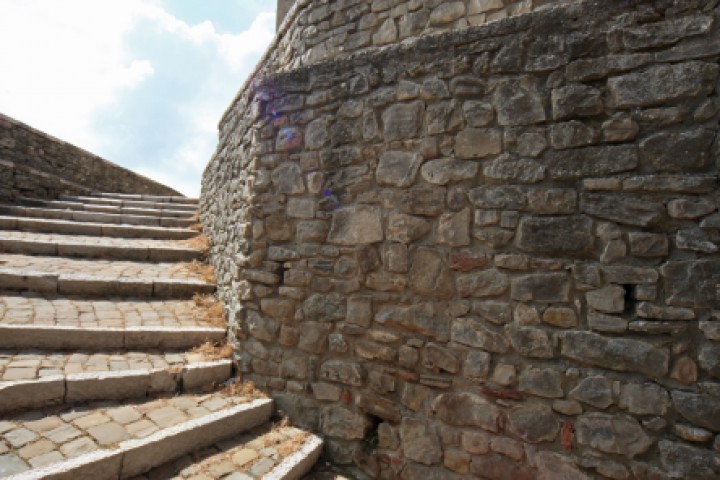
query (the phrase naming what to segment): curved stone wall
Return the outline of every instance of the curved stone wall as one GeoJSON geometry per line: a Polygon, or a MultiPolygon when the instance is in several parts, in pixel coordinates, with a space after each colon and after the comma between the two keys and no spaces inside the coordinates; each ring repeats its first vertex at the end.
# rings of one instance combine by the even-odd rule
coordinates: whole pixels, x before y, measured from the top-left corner
{"type": "Polygon", "coordinates": [[[478,27],[427,36],[351,58],[252,78],[220,125],[220,144],[203,177],[202,213],[222,296],[230,310],[238,368],[270,393],[296,423],[322,431],[333,461],[353,465],[355,477],[451,479],[717,478],[720,473],[720,221],[718,188],[718,89],[720,38],[717,1],[602,0],[539,11],[478,27]]]}

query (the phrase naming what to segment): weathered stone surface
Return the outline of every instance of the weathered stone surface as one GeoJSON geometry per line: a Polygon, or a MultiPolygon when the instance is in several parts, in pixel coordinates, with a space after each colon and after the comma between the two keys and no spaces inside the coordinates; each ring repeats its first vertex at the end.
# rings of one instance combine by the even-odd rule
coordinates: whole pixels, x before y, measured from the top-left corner
{"type": "Polygon", "coordinates": [[[647,435],[639,424],[634,418],[623,415],[609,415],[598,413],[589,413],[579,417],[575,425],[577,440],[580,445],[587,446],[609,453],[624,455],[629,458],[633,458],[638,455],[644,453],[653,445],[653,441],[647,435]]]}
{"type": "Polygon", "coordinates": [[[627,118],[617,118],[611,119],[603,123],[602,127],[604,140],[612,143],[630,141],[635,139],[640,131],[640,127],[633,119],[625,117],[627,118]]]}
{"type": "Polygon", "coordinates": [[[552,369],[538,368],[527,368],[521,372],[519,379],[519,390],[530,394],[545,398],[562,398],[564,394],[562,386],[562,378],[560,373],[552,369]]]}
{"type": "Polygon", "coordinates": [[[451,158],[442,158],[444,159],[432,160],[426,163],[422,166],[421,173],[422,178],[429,183],[439,185],[445,185],[452,182],[457,182],[475,178],[479,170],[479,165],[473,161],[458,160],[451,158]]]}
{"type": "Polygon", "coordinates": [[[714,397],[707,395],[702,395],[689,392],[677,391],[672,391],[672,398],[675,409],[685,418],[694,424],[711,430],[716,432],[720,431],[720,400],[714,397]]]}
{"type": "Polygon", "coordinates": [[[629,28],[623,29],[622,33],[623,43],[627,48],[635,50],[671,45],[686,37],[703,34],[707,32],[713,24],[713,17],[697,14],[683,16],[678,18],[672,18],[665,21],[657,22],[639,27],[629,28]]]}
{"type": "Polygon", "coordinates": [[[593,248],[593,237],[592,231],[593,221],[587,216],[571,216],[569,217],[525,217],[520,222],[516,239],[516,243],[519,249],[531,253],[540,253],[570,255],[586,252],[593,248]]]}
{"type": "Polygon", "coordinates": [[[534,274],[516,277],[511,281],[511,296],[514,300],[523,301],[533,301],[541,303],[557,303],[569,301],[569,279],[567,275],[560,273],[551,273],[547,274],[534,274]]]}
{"type": "Polygon", "coordinates": [[[553,90],[551,98],[552,103],[553,119],[558,120],[581,116],[591,116],[599,114],[603,111],[602,95],[600,91],[592,87],[579,84],[573,84],[553,90]]]}
{"type": "Polygon", "coordinates": [[[287,162],[274,169],[271,175],[272,181],[275,187],[279,193],[288,194],[300,194],[305,192],[305,187],[302,172],[298,164],[291,162],[287,162]]]}
{"type": "Polygon", "coordinates": [[[282,152],[287,151],[296,151],[301,149],[303,145],[304,139],[303,133],[299,128],[291,127],[284,127],[279,130],[277,136],[275,146],[276,151],[282,152]]]}
{"type": "Polygon", "coordinates": [[[710,254],[715,253],[720,249],[711,239],[710,235],[704,230],[697,228],[690,228],[677,231],[675,238],[675,244],[678,249],[710,254]]]}
{"type": "Polygon", "coordinates": [[[534,213],[539,214],[571,214],[577,212],[577,192],[572,189],[550,188],[538,188],[527,191],[528,209],[534,213]]]}
{"type": "Polygon", "coordinates": [[[617,145],[619,146],[589,147],[569,150],[553,151],[546,152],[544,162],[550,177],[554,179],[573,179],[592,176],[606,175],[633,170],[638,166],[638,155],[637,148],[633,146],[617,145]]]}
{"type": "Polygon", "coordinates": [[[599,137],[599,132],[581,122],[573,120],[573,121],[555,124],[550,127],[550,143],[552,147],[559,150],[596,144],[599,137]]]}
{"type": "Polygon", "coordinates": [[[660,454],[660,458],[664,469],[675,478],[715,478],[720,472],[720,467],[718,464],[718,454],[709,450],[690,446],[684,443],[662,440],[658,443],[660,454]]]}
{"type": "Polygon", "coordinates": [[[423,464],[430,465],[436,464],[441,460],[443,451],[436,430],[425,421],[405,417],[402,421],[400,428],[400,436],[404,453],[406,457],[423,464]]]}
{"type": "Polygon", "coordinates": [[[451,274],[445,263],[438,253],[431,249],[427,248],[420,248],[413,257],[412,263],[409,274],[409,284],[414,291],[419,294],[434,297],[443,298],[447,298],[453,295],[454,291],[454,287],[451,274]]]}
{"type": "Polygon", "coordinates": [[[439,369],[449,373],[457,373],[459,370],[459,361],[457,355],[450,350],[442,347],[437,344],[430,343],[423,349],[422,358],[422,365],[426,368],[432,370],[439,369]]]}
{"type": "Polygon", "coordinates": [[[422,126],[422,121],[424,117],[424,103],[420,101],[414,101],[416,102],[396,104],[391,106],[383,112],[382,117],[384,128],[383,133],[386,141],[398,140],[415,137],[418,134],[422,126]]]}
{"type": "Polygon", "coordinates": [[[698,201],[687,199],[677,199],[668,202],[668,213],[672,218],[681,219],[695,219],[709,214],[715,211],[717,207],[714,203],[706,199],[702,199],[698,201]]]}
{"type": "Polygon", "coordinates": [[[491,123],[495,115],[494,107],[489,103],[471,100],[463,103],[463,110],[465,118],[469,126],[475,128],[484,127],[491,123]]]}
{"type": "Polygon", "coordinates": [[[328,145],[330,141],[329,129],[330,125],[330,119],[325,117],[321,117],[310,122],[307,127],[305,135],[305,147],[310,150],[316,150],[324,147],[328,145]]]}
{"type": "Polygon", "coordinates": [[[465,318],[457,318],[452,322],[451,333],[451,340],[457,343],[473,347],[481,348],[488,351],[498,353],[504,353],[508,351],[509,345],[507,340],[499,329],[490,326],[478,318],[471,317],[465,318]]]}
{"type": "Polygon", "coordinates": [[[444,244],[453,247],[460,247],[470,245],[470,234],[471,212],[469,207],[456,213],[448,213],[441,216],[438,223],[437,240],[437,244],[444,244]]]}
{"type": "Polygon", "coordinates": [[[590,307],[598,311],[608,313],[622,313],[625,308],[625,289],[617,285],[609,285],[598,290],[594,290],[586,293],[586,301],[590,307]]]}
{"type": "Polygon", "coordinates": [[[543,312],[542,319],[545,323],[561,328],[571,328],[577,326],[578,322],[577,314],[572,308],[560,307],[549,307],[543,312]]]}
{"type": "Polygon", "coordinates": [[[346,314],[346,305],[345,298],[341,295],[337,293],[329,294],[315,294],[309,297],[303,304],[303,311],[305,319],[309,320],[330,322],[343,319],[346,314]]]}
{"type": "Polygon", "coordinates": [[[473,302],[472,312],[478,315],[483,319],[495,324],[508,324],[512,319],[512,311],[511,307],[508,303],[503,301],[481,300],[473,302]]]}
{"type": "Polygon", "coordinates": [[[480,351],[471,351],[466,354],[463,370],[463,375],[471,379],[482,380],[488,377],[490,367],[491,355],[488,353],[480,351]]]}
{"type": "Polygon", "coordinates": [[[674,307],[665,307],[652,304],[648,302],[641,302],[637,305],[636,314],[642,318],[649,318],[661,320],[692,320],[696,318],[694,310],[688,308],[674,307]]]}
{"type": "Polygon", "coordinates": [[[500,271],[495,269],[491,269],[467,274],[458,275],[456,282],[458,293],[463,297],[473,296],[480,297],[498,296],[505,292],[509,286],[508,276],[500,271]]]}
{"type": "Polygon", "coordinates": [[[612,382],[604,376],[592,376],[584,379],[573,389],[569,393],[569,397],[600,409],[605,409],[614,403],[612,387],[612,382]]]}
{"type": "Polygon", "coordinates": [[[406,330],[434,337],[439,337],[447,334],[449,330],[449,321],[443,316],[437,314],[432,304],[424,303],[408,307],[389,307],[381,309],[375,316],[375,321],[382,325],[394,326],[406,329],[406,330]]]}
{"type": "Polygon", "coordinates": [[[431,223],[420,217],[393,212],[389,216],[388,220],[387,233],[388,240],[403,243],[411,243],[421,238],[431,230],[431,223]]]}
{"type": "Polygon", "coordinates": [[[653,415],[664,416],[667,412],[670,402],[667,391],[658,385],[653,383],[637,384],[632,383],[623,385],[618,403],[619,407],[635,415],[653,415]]]}
{"type": "Polygon", "coordinates": [[[246,320],[249,333],[256,339],[271,342],[275,341],[280,327],[280,324],[274,320],[263,316],[255,312],[250,312],[246,320]]]}
{"type": "Polygon", "coordinates": [[[361,439],[364,437],[366,430],[370,427],[370,423],[366,417],[341,406],[337,405],[331,405],[323,408],[321,412],[320,421],[320,429],[327,435],[338,438],[350,440],[351,439],[361,439]]]}
{"type": "Polygon", "coordinates": [[[502,138],[501,131],[496,129],[486,129],[468,128],[458,133],[455,139],[455,152],[456,156],[462,159],[470,159],[483,158],[501,153],[502,147],[502,138]]]}
{"type": "Polygon", "coordinates": [[[520,209],[525,205],[526,201],[522,188],[513,186],[482,186],[470,190],[469,197],[473,205],[479,208],[496,209],[520,209]]]}
{"type": "Polygon", "coordinates": [[[399,151],[386,151],[381,155],[376,172],[376,178],[379,185],[385,185],[399,187],[408,187],[414,183],[422,161],[421,154],[399,151]]]}
{"type": "Polygon", "coordinates": [[[650,166],[660,172],[675,172],[704,171],[708,169],[711,160],[710,149],[716,136],[713,131],[702,128],[693,128],[676,131],[665,131],[654,134],[644,139],[640,144],[640,157],[643,163],[650,166]]]}
{"type": "Polygon", "coordinates": [[[524,356],[535,358],[553,358],[554,351],[551,339],[547,332],[539,328],[531,327],[522,327],[509,324],[506,328],[506,332],[514,350],[524,356]]]}
{"type": "Polygon", "coordinates": [[[713,307],[720,304],[720,294],[715,286],[720,275],[720,261],[710,260],[698,260],[696,261],[676,261],[668,262],[660,268],[668,304],[675,306],[685,306],[694,308],[713,307]]]}
{"type": "Polygon", "coordinates": [[[320,377],[325,380],[356,386],[362,385],[363,381],[363,372],[362,368],[359,364],[355,363],[338,360],[328,360],[321,365],[320,372],[320,377]]]}
{"type": "Polygon", "coordinates": [[[550,442],[554,441],[558,434],[560,429],[560,421],[559,417],[555,415],[549,407],[545,405],[539,404],[537,405],[524,405],[513,408],[508,415],[509,429],[512,433],[528,443],[535,443],[550,442]]]}
{"type": "Polygon", "coordinates": [[[573,458],[550,452],[538,452],[535,461],[538,471],[536,480],[588,480],[591,478],[584,473],[576,466],[573,458]]]}
{"type": "Polygon", "coordinates": [[[496,406],[477,395],[470,393],[448,393],[438,396],[432,404],[432,411],[437,417],[446,423],[451,425],[458,426],[477,427],[494,432],[498,432],[498,420],[500,416],[500,410],[496,406]]]}
{"type": "Polygon", "coordinates": [[[486,478],[496,480],[508,479],[517,480],[534,480],[535,474],[531,468],[524,464],[511,459],[504,455],[496,453],[492,453],[487,455],[473,457],[470,467],[471,473],[478,478],[486,478]]]}
{"type": "Polygon", "coordinates": [[[465,3],[461,1],[453,1],[449,2],[444,2],[437,6],[432,12],[429,20],[431,25],[438,26],[452,22],[464,16],[466,8],[465,3]]]}
{"type": "Polygon", "coordinates": [[[537,92],[532,80],[528,77],[520,80],[506,80],[497,87],[495,92],[494,103],[497,109],[498,123],[504,126],[527,125],[535,124],[544,122],[546,119],[545,109],[543,105],[543,100],[537,92]]]}
{"type": "Polygon", "coordinates": [[[668,373],[669,365],[669,355],[667,349],[656,347],[649,343],[643,341],[620,338],[607,338],[597,334],[584,332],[564,332],[562,343],[562,355],[580,362],[619,371],[639,372],[654,378],[660,378],[668,373]]]}
{"type": "Polygon", "coordinates": [[[641,257],[663,257],[668,255],[669,251],[669,243],[667,235],[660,234],[634,232],[627,235],[630,243],[630,250],[633,255],[641,257]]]}
{"type": "Polygon", "coordinates": [[[298,343],[298,348],[306,353],[319,354],[325,352],[327,348],[327,342],[329,333],[331,330],[331,325],[317,322],[304,322],[302,325],[301,331],[298,343]]]}
{"type": "Polygon", "coordinates": [[[328,235],[328,241],[335,244],[344,245],[364,245],[379,242],[383,240],[383,231],[381,223],[381,212],[378,207],[359,205],[340,208],[333,213],[332,221],[330,231],[328,235]]]}
{"type": "Polygon", "coordinates": [[[537,183],[543,180],[545,176],[545,167],[534,160],[524,159],[514,160],[510,157],[502,156],[485,166],[483,170],[484,177],[488,178],[526,184],[532,184],[537,183]]]}
{"type": "Polygon", "coordinates": [[[639,226],[645,227],[656,223],[664,217],[665,209],[661,203],[650,202],[628,195],[622,195],[622,201],[618,201],[618,196],[607,194],[581,194],[581,209],[584,213],[604,219],[628,225],[639,226]]]}
{"type": "Polygon", "coordinates": [[[719,68],[715,64],[694,61],[670,65],[659,65],[651,67],[645,71],[611,78],[607,81],[610,98],[610,102],[617,108],[632,108],[657,105],[686,97],[705,96],[712,92],[712,86],[717,80],[719,68]]]}
{"type": "Polygon", "coordinates": [[[398,423],[401,418],[400,411],[397,405],[397,403],[384,397],[374,394],[366,392],[359,397],[357,404],[360,408],[370,414],[392,423],[398,423]]]}

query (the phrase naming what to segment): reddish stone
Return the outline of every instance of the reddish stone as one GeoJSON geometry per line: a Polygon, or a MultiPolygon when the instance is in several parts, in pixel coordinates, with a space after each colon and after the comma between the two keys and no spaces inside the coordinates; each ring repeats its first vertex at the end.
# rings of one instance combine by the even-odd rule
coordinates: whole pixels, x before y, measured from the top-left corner
{"type": "Polygon", "coordinates": [[[460,250],[458,251],[453,251],[450,256],[450,268],[453,270],[458,270],[464,272],[468,272],[472,270],[486,266],[489,262],[489,261],[486,255],[474,252],[470,250],[460,250]]]}

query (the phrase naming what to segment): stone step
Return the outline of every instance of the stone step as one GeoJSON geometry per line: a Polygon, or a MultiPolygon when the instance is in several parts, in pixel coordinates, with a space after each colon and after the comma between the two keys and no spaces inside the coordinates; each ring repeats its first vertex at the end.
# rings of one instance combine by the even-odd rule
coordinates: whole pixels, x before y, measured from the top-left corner
{"type": "Polygon", "coordinates": [[[200,203],[198,198],[177,196],[163,196],[139,194],[126,194],[116,193],[94,192],[90,196],[96,197],[120,199],[121,200],[146,200],[158,202],[179,203],[196,204],[200,203]]]}
{"type": "Polygon", "coordinates": [[[158,202],[138,200],[124,200],[105,198],[78,196],[71,196],[61,195],[58,201],[39,200],[23,198],[22,201],[26,201],[34,204],[37,206],[46,206],[57,205],[61,208],[80,208],[83,206],[107,206],[116,208],[120,210],[147,210],[153,212],[162,212],[167,216],[192,216],[198,209],[198,204],[187,204],[163,202],[158,202]]]}
{"type": "Polygon", "coordinates": [[[0,206],[0,215],[31,218],[40,218],[58,220],[64,220],[80,222],[86,222],[103,223],[117,225],[133,225],[163,227],[173,227],[178,228],[187,227],[199,223],[192,218],[185,218],[107,213],[91,211],[78,211],[54,208],[46,208],[15,206],[0,206]]]}
{"type": "Polygon", "coordinates": [[[232,361],[226,359],[204,361],[203,355],[179,353],[161,355],[136,352],[122,352],[100,354],[20,353],[0,351],[0,364],[6,363],[4,367],[0,367],[0,414],[96,400],[117,400],[129,398],[140,398],[159,393],[173,393],[183,390],[190,390],[221,384],[232,376],[232,361]]]}
{"type": "Polygon", "coordinates": [[[212,299],[197,298],[197,302],[192,300],[154,300],[130,298],[89,299],[54,295],[22,294],[0,294],[0,325],[23,325],[121,329],[135,327],[163,327],[176,330],[188,327],[218,328],[224,331],[225,325],[222,305],[212,299]]]}
{"type": "Polygon", "coordinates": [[[6,417],[0,424],[0,440],[8,452],[0,456],[0,475],[13,480],[65,480],[88,479],[99,480],[132,478],[188,453],[231,437],[267,422],[273,411],[273,400],[248,396],[234,396],[221,391],[213,394],[199,395],[186,394],[180,396],[135,402],[106,402],[82,406],[36,419],[26,414],[6,417]]]}
{"type": "Polygon", "coordinates": [[[186,228],[165,228],[161,227],[79,222],[80,221],[59,220],[40,218],[26,218],[10,216],[0,216],[0,230],[13,230],[42,233],[53,233],[79,235],[87,235],[101,237],[182,240],[192,238],[198,235],[197,231],[186,228]]]}
{"type": "Polygon", "coordinates": [[[31,233],[0,230],[0,253],[8,253],[28,255],[39,255],[104,259],[109,260],[120,260],[162,262],[186,262],[199,259],[204,255],[202,251],[182,246],[178,244],[154,240],[108,238],[100,241],[95,237],[31,233]]]}
{"type": "Polygon", "coordinates": [[[189,349],[207,342],[220,342],[226,338],[226,329],[221,327],[137,327],[119,328],[97,327],[81,327],[9,324],[3,323],[0,327],[0,349],[9,350],[32,349],[70,351],[93,351],[147,349],[172,350],[189,349]]]}
{"type": "Polygon", "coordinates": [[[319,437],[294,427],[281,427],[273,428],[267,425],[263,425],[245,433],[180,458],[152,470],[145,475],[137,477],[131,480],[146,480],[162,478],[185,479],[200,479],[254,480],[258,479],[271,480],[298,480],[309,471],[317,460],[322,450],[323,442],[319,437]]]}

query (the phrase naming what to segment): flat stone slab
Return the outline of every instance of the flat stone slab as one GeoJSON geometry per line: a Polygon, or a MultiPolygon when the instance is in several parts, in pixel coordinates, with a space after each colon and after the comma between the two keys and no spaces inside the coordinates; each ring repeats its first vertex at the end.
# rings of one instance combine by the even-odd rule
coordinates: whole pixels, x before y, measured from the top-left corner
{"type": "Polygon", "coordinates": [[[32,218],[39,218],[83,222],[90,222],[112,224],[123,224],[143,226],[168,227],[186,227],[198,223],[194,218],[171,217],[159,215],[135,215],[119,213],[118,208],[111,206],[99,206],[85,207],[86,212],[69,209],[64,209],[61,205],[55,204],[51,207],[15,206],[0,206],[0,214],[5,215],[32,218]]]}
{"type": "MultiPolygon", "coordinates": [[[[92,205],[111,205],[119,208],[157,210],[178,212],[185,215],[194,213],[198,208],[198,204],[187,203],[152,201],[154,200],[130,199],[124,199],[97,197],[77,196],[72,196],[60,195],[60,202],[54,201],[44,201],[47,205],[51,205],[56,202],[59,203],[72,203],[85,206],[92,205]]],[[[25,199],[21,200],[28,201],[43,202],[43,200],[25,199]]]]}
{"type": "Polygon", "coordinates": [[[39,218],[32,218],[0,216],[0,228],[7,230],[16,230],[43,233],[56,233],[78,235],[89,235],[101,237],[137,238],[158,239],[181,240],[197,237],[198,232],[194,230],[185,228],[171,228],[147,226],[125,225],[118,225],[106,223],[97,223],[39,218]]]}
{"type": "Polygon", "coordinates": [[[159,202],[182,203],[198,205],[199,199],[194,197],[174,196],[163,196],[144,194],[129,194],[105,192],[92,192],[91,197],[111,198],[123,200],[145,200],[159,202]]]}

